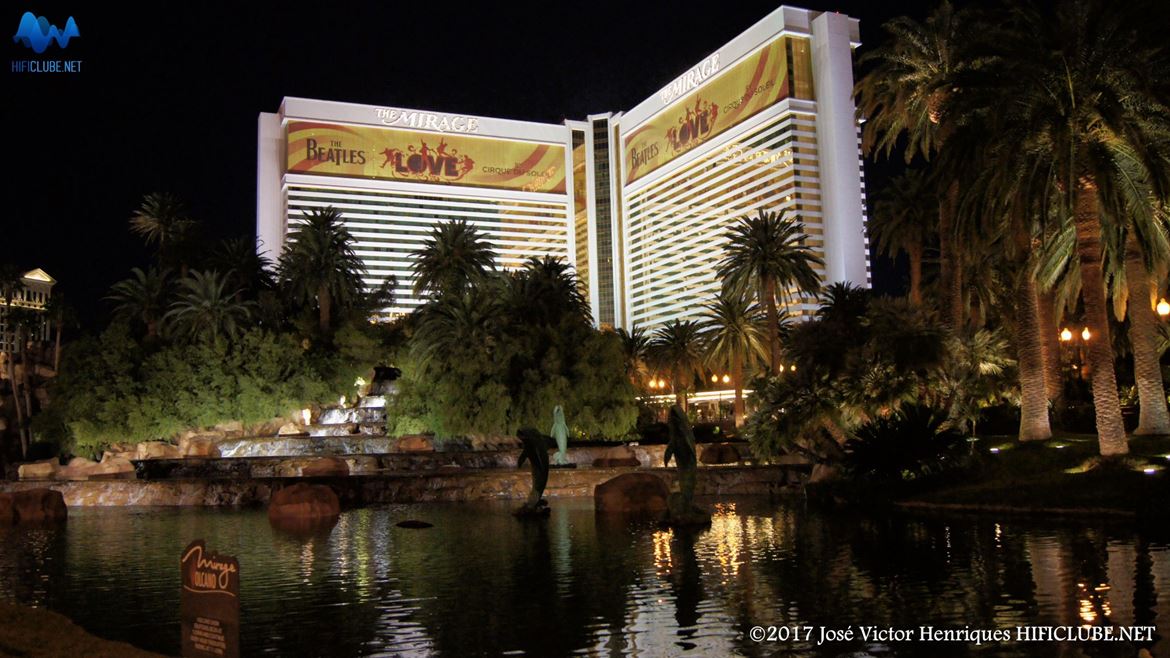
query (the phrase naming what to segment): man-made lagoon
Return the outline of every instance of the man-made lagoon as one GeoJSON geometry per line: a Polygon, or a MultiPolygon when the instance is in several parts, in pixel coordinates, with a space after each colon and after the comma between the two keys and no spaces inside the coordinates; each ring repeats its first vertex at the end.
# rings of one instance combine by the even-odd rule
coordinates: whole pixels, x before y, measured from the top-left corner
{"type": "Polygon", "coordinates": [[[1009,656],[1135,656],[1134,643],[984,645],[848,641],[817,646],[814,642],[754,642],[752,626],[854,627],[1011,629],[1023,625],[1154,625],[1160,639],[1149,647],[1155,657],[1170,656],[1170,532],[1163,528],[1141,528],[1126,522],[1041,520],[1013,517],[871,515],[810,510],[801,503],[747,499],[710,501],[715,516],[710,530],[689,537],[642,522],[596,516],[589,499],[554,499],[548,521],[520,522],[508,514],[515,503],[455,503],[374,507],[345,511],[333,530],[301,537],[271,529],[263,509],[73,508],[66,524],[0,529],[0,599],[56,609],[97,635],[175,656],[179,651],[179,554],[190,540],[203,537],[211,548],[238,556],[241,566],[241,640],[243,655],[318,656],[397,655],[556,655],[1009,656]],[[424,519],[435,527],[421,530],[395,527],[402,519],[424,519]]]}

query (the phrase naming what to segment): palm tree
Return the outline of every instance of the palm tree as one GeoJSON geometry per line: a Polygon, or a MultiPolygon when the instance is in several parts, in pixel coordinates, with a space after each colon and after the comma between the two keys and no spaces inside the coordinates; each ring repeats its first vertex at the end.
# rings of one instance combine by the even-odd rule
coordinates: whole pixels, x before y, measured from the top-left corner
{"type": "Polygon", "coordinates": [[[508,305],[512,313],[525,322],[549,326],[554,326],[567,319],[578,322],[589,323],[591,314],[589,303],[582,294],[573,268],[562,259],[550,256],[539,258],[534,256],[527,259],[520,270],[510,273],[510,285],[506,288],[509,297],[508,305]]]}
{"type": "Polygon", "coordinates": [[[216,271],[223,272],[227,285],[254,300],[260,291],[271,289],[274,285],[272,274],[273,265],[270,259],[258,252],[256,242],[249,237],[240,237],[222,240],[211,252],[209,264],[216,271]]]}
{"type": "Polygon", "coordinates": [[[788,215],[783,209],[776,213],[768,213],[761,209],[756,217],[743,217],[725,233],[724,257],[717,266],[718,275],[723,279],[724,286],[742,292],[753,291],[766,311],[766,327],[769,349],[769,364],[772,372],[778,372],[780,355],[779,331],[780,321],[776,303],[779,292],[787,303],[790,288],[798,295],[811,295],[820,289],[821,282],[815,268],[823,266],[823,260],[807,245],[802,223],[788,215]]]}
{"type": "Polygon", "coordinates": [[[476,228],[463,219],[442,222],[435,227],[420,251],[415,254],[413,269],[415,276],[413,288],[415,294],[420,296],[428,292],[439,295],[459,292],[484,278],[494,267],[496,255],[476,228]]]}
{"type": "Polygon", "coordinates": [[[745,412],[743,394],[745,359],[753,361],[767,359],[766,339],[760,327],[758,307],[742,295],[724,289],[714,301],[706,305],[702,327],[707,348],[708,359],[713,369],[729,369],[735,392],[734,421],[737,428],[743,425],[745,412]]]}
{"type": "MultiPolygon", "coordinates": [[[[1004,40],[1005,64],[1001,77],[1007,84],[1003,98],[1014,99],[1007,109],[1005,138],[1016,143],[1033,161],[1035,170],[1051,172],[1059,202],[1072,218],[1086,323],[1095,338],[1089,342],[1088,353],[1100,450],[1103,457],[1129,453],[1121,418],[1104,281],[1103,257],[1105,234],[1123,225],[1136,209],[1125,191],[1133,175],[1127,164],[1134,165],[1156,199],[1165,200],[1170,192],[1170,161],[1165,146],[1170,135],[1170,105],[1156,93],[1158,76],[1167,67],[1165,50],[1158,52],[1159,41],[1148,33],[1148,17],[1129,6],[1117,6],[1092,0],[1067,0],[1059,4],[1054,17],[1030,7],[1015,7],[1011,18],[1013,38],[1004,40]]],[[[1047,197],[1053,194],[1047,175],[1034,194],[1047,197]]]]}
{"type": "MultiPolygon", "coordinates": [[[[955,96],[963,91],[960,81],[968,71],[978,66],[980,60],[970,52],[972,36],[978,32],[970,12],[956,10],[949,1],[944,0],[923,23],[904,17],[893,19],[883,26],[889,36],[885,43],[861,58],[859,64],[873,66],[857,83],[855,91],[859,113],[866,118],[863,130],[863,148],[866,153],[881,152],[888,156],[904,137],[906,163],[918,155],[928,158],[940,149],[963,117],[949,111],[955,96]]],[[[954,235],[954,222],[959,193],[958,179],[953,179],[945,186],[945,193],[940,201],[938,218],[941,300],[943,316],[951,327],[962,327],[960,259],[954,235]]]]}
{"type": "Polygon", "coordinates": [[[23,455],[27,455],[27,441],[25,434],[24,413],[20,402],[18,383],[15,370],[15,354],[19,348],[20,342],[19,321],[12,301],[24,287],[20,271],[12,264],[4,264],[0,269],[0,292],[4,299],[4,335],[0,335],[0,347],[9,342],[13,347],[5,356],[7,376],[13,399],[23,455]]]}
{"type": "Polygon", "coordinates": [[[286,244],[279,260],[278,279],[293,297],[308,305],[317,304],[319,319],[318,327],[322,334],[328,333],[332,322],[332,310],[334,303],[349,307],[361,299],[364,289],[363,277],[366,271],[363,263],[354,250],[354,239],[345,227],[340,212],[331,206],[304,212],[303,219],[286,244]]]}
{"type": "Polygon", "coordinates": [[[616,332],[621,341],[627,375],[634,386],[640,389],[650,373],[649,365],[650,355],[650,344],[651,340],[643,328],[635,326],[629,331],[619,327],[616,332]]]}
{"type": "Polygon", "coordinates": [[[53,369],[56,373],[59,369],[62,344],[62,333],[67,328],[75,328],[78,324],[76,311],[67,301],[65,295],[59,292],[50,297],[46,305],[46,313],[51,317],[55,335],[54,346],[53,369]]]}
{"type": "Polygon", "coordinates": [[[227,287],[225,277],[214,271],[203,272],[193,271],[189,276],[180,280],[180,290],[165,317],[171,322],[178,334],[192,340],[215,342],[222,337],[232,338],[239,334],[250,317],[254,301],[240,301],[235,297],[238,291],[227,287]]]}
{"type": "Polygon", "coordinates": [[[443,356],[462,352],[469,344],[485,351],[490,360],[495,352],[498,343],[499,327],[504,315],[504,309],[497,291],[474,286],[459,293],[444,295],[418,308],[414,314],[417,324],[412,345],[421,367],[426,368],[433,363],[442,361],[443,356]]]}
{"type": "Polygon", "coordinates": [[[685,411],[687,407],[687,393],[696,376],[701,376],[705,357],[705,352],[699,323],[692,320],[672,320],[661,327],[654,333],[650,347],[654,361],[671,375],[672,388],[675,393],[676,401],[685,411]]]}
{"type": "Polygon", "coordinates": [[[186,244],[190,239],[196,223],[188,215],[183,203],[175,196],[165,193],[153,193],[145,196],[139,208],[131,216],[130,223],[131,231],[142,237],[148,246],[156,245],[158,263],[160,267],[172,267],[178,262],[182,277],[187,275],[187,263],[182,252],[186,244]]]}
{"type": "MultiPolygon", "coordinates": [[[[1153,307],[1156,281],[1147,268],[1146,250],[1141,249],[1136,231],[1132,226],[1126,231],[1124,268],[1127,291],[1127,314],[1129,318],[1129,335],[1133,356],[1135,382],[1139,397],[1139,420],[1134,435],[1170,435],[1170,418],[1160,364],[1161,353],[1158,349],[1159,335],[1159,321],[1153,307]]],[[[1166,236],[1164,231],[1158,234],[1163,244],[1166,236]]]]}
{"type": "Polygon", "coordinates": [[[937,195],[926,173],[918,169],[910,169],[891,181],[889,185],[878,197],[874,205],[869,227],[876,251],[892,259],[896,258],[899,252],[905,252],[909,256],[910,276],[909,298],[914,305],[921,305],[922,268],[926,249],[933,236],[933,226],[937,218],[937,195]]]}
{"type": "Polygon", "coordinates": [[[169,270],[160,271],[153,268],[145,272],[139,268],[133,268],[131,277],[115,284],[106,299],[115,302],[114,313],[116,317],[128,320],[133,323],[141,323],[149,340],[156,340],[162,332],[162,326],[171,289],[170,275],[169,270]]]}

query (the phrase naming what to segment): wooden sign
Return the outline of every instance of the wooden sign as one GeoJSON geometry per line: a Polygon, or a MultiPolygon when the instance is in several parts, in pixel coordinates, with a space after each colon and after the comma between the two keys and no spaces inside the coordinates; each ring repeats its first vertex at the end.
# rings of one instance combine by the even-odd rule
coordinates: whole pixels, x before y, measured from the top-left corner
{"type": "Polygon", "coordinates": [[[203,540],[199,539],[188,545],[181,557],[182,588],[180,605],[181,613],[181,648],[183,657],[239,658],[239,563],[235,557],[216,554],[207,549],[203,540]]]}

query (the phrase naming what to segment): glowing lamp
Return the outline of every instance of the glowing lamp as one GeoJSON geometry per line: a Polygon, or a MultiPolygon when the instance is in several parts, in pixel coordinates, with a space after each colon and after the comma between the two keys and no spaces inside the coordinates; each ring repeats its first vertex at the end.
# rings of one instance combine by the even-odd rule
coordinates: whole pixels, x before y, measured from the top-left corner
{"type": "Polygon", "coordinates": [[[713,374],[711,378],[712,383],[716,383],[720,380],[717,374],[713,374]]]}
{"type": "Polygon", "coordinates": [[[1069,342],[1072,338],[1072,333],[1066,326],[1060,333],[1060,340],[1063,342],[1069,342]]]}
{"type": "Polygon", "coordinates": [[[1086,327],[1081,331],[1081,336],[1083,341],[1089,341],[1091,337],[1091,333],[1088,327],[1086,327]]]}
{"type": "Polygon", "coordinates": [[[1159,300],[1156,306],[1156,311],[1158,315],[1164,317],[1170,314],[1170,303],[1164,298],[1159,300]]]}
{"type": "Polygon", "coordinates": [[[730,382],[730,376],[725,374],[722,378],[722,383],[726,384],[730,382]]]}

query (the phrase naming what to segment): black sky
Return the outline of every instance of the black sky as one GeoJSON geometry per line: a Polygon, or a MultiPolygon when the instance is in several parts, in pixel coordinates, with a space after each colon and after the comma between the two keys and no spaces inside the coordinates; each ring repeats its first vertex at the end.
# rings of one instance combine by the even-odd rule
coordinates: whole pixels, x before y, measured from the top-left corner
{"type": "MultiPolygon", "coordinates": [[[[145,193],[164,190],[181,196],[214,238],[253,234],[255,222],[256,118],[260,111],[276,111],[284,95],[551,122],[628,109],[767,14],[778,4],[758,1],[701,3],[566,3],[553,0],[542,3],[484,3],[464,7],[456,3],[413,2],[323,3],[303,9],[300,4],[250,4],[156,3],[145,9],[88,2],[10,4],[0,18],[13,34],[24,11],[31,11],[60,26],[73,15],[81,35],[63,51],[51,46],[42,57],[83,60],[81,74],[12,74],[10,62],[35,56],[7,38],[3,101],[7,131],[5,179],[9,195],[0,225],[0,261],[46,269],[91,321],[108,286],[149,261],[148,251],[127,230],[127,219],[145,193]]],[[[921,18],[933,2],[805,2],[799,6],[842,12],[861,19],[862,42],[877,42],[884,20],[903,13],[921,18]]],[[[891,166],[883,165],[866,170],[871,192],[880,186],[891,166]]],[[[894,285],[888,266],[874,272],[879,289],[894,285]]]]}

